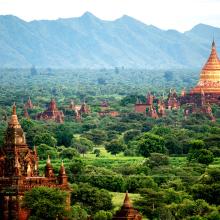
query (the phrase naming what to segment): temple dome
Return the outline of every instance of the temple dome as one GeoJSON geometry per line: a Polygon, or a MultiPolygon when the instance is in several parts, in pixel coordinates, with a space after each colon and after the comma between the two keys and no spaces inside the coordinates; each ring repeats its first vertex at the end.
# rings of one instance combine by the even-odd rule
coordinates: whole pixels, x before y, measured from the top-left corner
{"type": "Polygon", "coordinates": [[[202,89],[204,93],[220,93],[220,61],[217,54],[215,42],[213,41],[210,55],[202,70],[200,74],[200,79],[196,87],[191,90],[191,93],[201,93],[201,91],[202,89]]]}

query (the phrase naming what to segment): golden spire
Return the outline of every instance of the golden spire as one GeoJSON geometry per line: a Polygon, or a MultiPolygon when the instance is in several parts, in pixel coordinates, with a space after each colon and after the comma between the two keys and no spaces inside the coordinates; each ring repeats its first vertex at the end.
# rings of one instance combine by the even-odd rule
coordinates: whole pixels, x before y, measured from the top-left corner
{"type": "Polygon", "coordinates": [[[220,93],[220,61],[218,57],[218,56],[214,39],[213,39],[210,56],[202,69],[200,75],[200,79],[196,87],[191,90],[192,95],[194,93],[200,94],[201,87],[205,93],[220,93]]]}
{"type": "Polygon", "coordinates": [[[50,156],[48,154],[47,164],[50,165],[51,163],[50,156]]]}
{"type": "Polygon", "coordinates": [[[12,115],[16,115],[16,106],[15,101],[12,108],[12,115]]]}
{"type": "Polygon", "coordinates": [[[62,159],[60,170],[59,173],[59,175],[65,175],[66,174],[64,164],[62,159]]]}
{"type": "Polygon", "coordinates": [[[14,102],[12,109],[12,113],[11,118],[8,124],[9,127],[12,128],[21,128],[21,126],[20,126],[16,112],[16,106],[14,102]]]}

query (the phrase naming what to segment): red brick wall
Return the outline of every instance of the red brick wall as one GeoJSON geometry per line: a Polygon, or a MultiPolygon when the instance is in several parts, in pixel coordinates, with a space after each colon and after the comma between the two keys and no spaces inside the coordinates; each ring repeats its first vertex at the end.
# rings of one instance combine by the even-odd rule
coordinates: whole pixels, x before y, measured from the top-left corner
{"type": "Polygon", "coordinates": [[[147,106],[146,104],[136,104],[135,107],[135,112],[138,113],[142,113],[146,114],[146,110],[147,106]]]}

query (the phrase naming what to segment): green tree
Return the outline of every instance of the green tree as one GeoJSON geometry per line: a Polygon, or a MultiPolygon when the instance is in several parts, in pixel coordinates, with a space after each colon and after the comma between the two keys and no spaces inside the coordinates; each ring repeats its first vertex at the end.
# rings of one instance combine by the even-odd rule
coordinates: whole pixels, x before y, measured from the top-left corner
{"type": "Polygon", "coordinates": [[[71,207],[71,219],[76,220],[86,220],[88,219],[88,215],[85,209],[81,208],[82,207],[78,204],[77,204],[71,207]]]}
{"type": "Polygon", "coordinates": [[[63,149],[60,153],[60,157],[64,159],[64,158],[73,159],[73,157],[79,157],[79,154],[76,149],[72,148],[67,148],[63,149]]]}
{"type": "Polygon", "coordinates": [[[57,143],[57,141],[53,136],[52,134],[47,133],[43,133],[41,134],[37,134],[34,138],[34,144],[37,145],[37,146],[41,144],[45,144],[52,147],[55,147],[57,143]]]}
{"type": "Polygon", "coordinates": [[[126,148],[126,147],[122,142],[121,140],[117,139],[118,140],[113,140],[108,144],[105,145],[105,149],[112,154],[115,155],[125,150],[126,148]]]}
{"type": "Polygon", "coordinates": [[[23,202],[23,206],[29,210],[30,210],[30,217],[34,219],[42,220],[46,219],[51,220],[57,219],[55,218],[62,219],[68,216],[68,214],[66,210],[66,198],[67,194],[64,192],[56,188],[41,187],[38,187],[34,188],[29,191],[25,192],[23,202]]]}
{"type": "Polygon", "coordinates": [[[49,145],[43,144],[39,144],[41,145],[37,146],[37,152],[40,159],[43,160],[47,159],[48,155],[53,159],[56,159],[58,157],[58,153],[56,149],[56,148],[48,146],[49,145]]]}
{"type": "Polygon", "coordinates": [[[96,212],[95,217],[94,215],[94,220],[112,220],[112,213],[107,211],[99,210],[101,211],[96,212]]]}
{"type": "Polygon", "coordinates": [[[150,168],[152,168],[156,166],[170,165],[169,164],[169,157],[166,155],[158,153],[151,153],[148,162],[147,160],[147,164],[148,164],[150,168]]]}
{"type": "Polygon", "coordinates": [[[139,141],[138,146],[139,152],[142,156],[147,157],[151,156],[150,155],[150,153],[155,153],[153,152],[160,153],[165,153],[165,145],[164,138],[160,137],[160,136],[149,133],[145,133],[141,139],[139,141]]]}
{"type": "Polygon", "coordinates": [[[93,214],[100,210],[102,210],[107,211],[112,209],[112,199],[110,194],[107,190],[101,189],[101,190],[95,187],[91,187],[89,184],[85,183],[80,183],[78,186],[78,187],[77,191],[72,192],[72,199],[71,199],[73,204],[78,202],[78,203],[82,204],[82,207],[87,210],[89,214],[93,214]]]}

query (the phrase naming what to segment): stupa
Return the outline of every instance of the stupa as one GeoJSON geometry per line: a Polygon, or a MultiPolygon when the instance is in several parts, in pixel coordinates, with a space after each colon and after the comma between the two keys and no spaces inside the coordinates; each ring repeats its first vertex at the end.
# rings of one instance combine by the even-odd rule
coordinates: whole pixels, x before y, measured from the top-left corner
{"type": "Polygon", "coordinates": [[[113,220],[142,220],[142,217],[137,210],[134,209],[132,204],[129,198],[128,193],[127,191],[125,197],[124,202],[120,210],[116,212],[115,217],[114,215],[113,220]]]}
{"type": "Polygon", "coordinates": [[[220,103],[220,99],[219,101],[220,95],[220,60],[219,60],[216,48],[215,42],[213,39],[210,56],[202,69],[200,74],[200,78],[198,84],[190,91],[190,95],[194,96],[199,94],[204,93],[206,97],[212,103],[220,103]]]}

